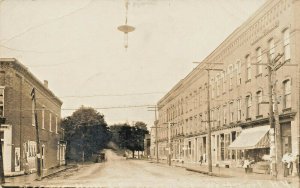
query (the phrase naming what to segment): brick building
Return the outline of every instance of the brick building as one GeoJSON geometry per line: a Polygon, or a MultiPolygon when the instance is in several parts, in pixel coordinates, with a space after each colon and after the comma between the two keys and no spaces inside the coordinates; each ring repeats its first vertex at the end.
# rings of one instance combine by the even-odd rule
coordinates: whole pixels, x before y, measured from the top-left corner
{"type": "Polygon", "coordinates": [[[38,120],[40,139],[42,162],[42,168],[47,169],[59,165],[64,164],[64,157],[65,145],[62,139],[62,129],[60,128],[61,110],[62,101],[61,101],[49,90],[47,81],[42,83],[23,65],[15,59],[11,58],[0,58],[0,116],[3,121],[4,118],[6,122],[2,122],[0,130],[4,162],[4,170],[6,175],[15,174],[22,174],[26,168],[32,171],[36,171],[36,154],[37,150],[36,145],[36,135],[33,102],[30,94],[34,87],[36,91],[36,107],[38,115],[38,120]]]}
{"type": "MultiPolygon", "coordinates": [[[[269,0],[226,39],[190,73],[178,83],[158,102],[159,116],[158,127],[165,127],[160,129],[157,139],[159,143],[159,157],[167,159],[168,153],[168,147],[171,146],[171,156],[173,160],[182,160],[186,162],[197,163],[202,158],[206,163],[208,147],[207,143],[208,111],[207,101],[210,100],[210,110],[212,131],[211,142],[212,163],[232,167],[239,167],[243,158],[252,156],[256,161],[260,161],[263,155],[270,154],[270,141],[269,132],[270,128],[269,117],[269,105],[264,102],[269,102],[268,93],[268,73],[265,65],[268,61],[268,53],[271,59],[283,52],[283,56],[279,61],[287,64],[276,71],[277,91],[281,132],[281,146],[284,153],[299,154],[300,118],[300,15],[300,0],[269,0]],[[209,87],[210,91],[209,99],[207,94],[208,76],[206,69],[221,69],[221,71],[210,71],[209,87]],[[169,130],[165,122],[173,123],[169,130]],[[168,141],[169,134],[171,138],[170,144],[168,141]],[[291,66],[295,63],[299,66],[291,66]]],[[[296,174],[296,167],[292,172],[296,174]]]]}

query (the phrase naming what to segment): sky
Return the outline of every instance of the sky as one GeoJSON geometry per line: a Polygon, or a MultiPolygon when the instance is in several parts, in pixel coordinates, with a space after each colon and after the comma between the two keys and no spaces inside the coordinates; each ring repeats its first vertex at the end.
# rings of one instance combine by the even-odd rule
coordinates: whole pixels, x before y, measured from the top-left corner
{"type": "Polygon", "coordinates": [[[122,123],[126,122],[131,124],[137,121],[142,121],[151,126],[154,120],[154,112],[149,110],[148,105],[155,105],[173,86],[187,75],[196,65],[191,62],[203,60],[208,55],[239,26],[263,4],[266,0],[129,0],[128,9],[128,25],[135,27],[135,31],[129,33],[127,51],[124,47],[124,34],[116,28],[125,23],[126,12],[124,0],[0,0],[0,57],[11,58],[16,58],[23,64],[41,81],[48,80],[50,90],[63,101],[62,112],[62,117],[69,116],[82,105],[95,108],[104,115],[108,124],[122,123]]]}

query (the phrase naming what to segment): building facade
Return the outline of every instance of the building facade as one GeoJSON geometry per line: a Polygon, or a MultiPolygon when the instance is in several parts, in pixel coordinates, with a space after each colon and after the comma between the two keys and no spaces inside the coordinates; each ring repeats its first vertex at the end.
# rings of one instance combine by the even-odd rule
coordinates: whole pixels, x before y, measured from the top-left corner
{"type": "MultiPolygon", "coordinates": [[[[159,119],[157,127],[161,127],[156,138],[159,143],[159,159],[167,159],[168,153],[168,148],[171,148],[171,159],[180,160],[187,162],[198,163],[201,159],[203,163],[207,162],[208,141],[207,136],[208,132],[208,112],[210,112],[210,122],[212,131],[211,138],[212,165],[241,166],[243,159],[249,157],[258,161],[262,160],[262,156],[270,154],[270,139],[269,132],[270,128],[269,117],[269,89],[268,73],[266,63],[278,57],[277,64],[285,64],[274,72],[276,83],[275,92],[276,90],[281,134],[281,146],[283,154],[288,153],[299,154],[299,140],[300,130],[299,126],[300,96],[300,0],[269,0],[244,23],[239,27],[191,72],[171,89],[158,103],[159,119]],[[280,60],[278,54],[283,54],[280,60]],[[208,109],[208,101],[210,101],[210,106],[208,109]],[[214,69],[209,71],[206,69],[214,69]]],[[[294,174],[298,170],[294,168],[294,174]]]]}
{"type": "Polygon", "coordinates": [[[34,103],[31,96],[32,89],[35,88],[36,96],[36,105],[38,121],[41,151],[42,164],[42,168],[46,169],[64,164],[64,154],[66,146],[62,138],[63,133],[60,127],[61,111],[62,102],[48,89],[48,82],[41,83],[27,68],[15,59],[11,58],[0,58],[0,116],[2,120],[0,130],[3,154],[4,168],[5,175],[16,174],[21,174],[28,171],[31,172],[36,170],[37,151],[36,140],[36,124],[34,116],[34,103]]]}

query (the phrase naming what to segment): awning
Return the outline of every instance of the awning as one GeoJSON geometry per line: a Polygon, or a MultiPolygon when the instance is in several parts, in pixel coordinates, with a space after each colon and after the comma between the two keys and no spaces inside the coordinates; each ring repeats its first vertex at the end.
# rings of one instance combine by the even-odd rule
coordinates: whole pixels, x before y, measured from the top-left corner
{"type": "Polygon", "coordinates": [[[266,126],[261,126],[253,128],[250,128],[242,130],[241,134],[230,144],[229,149],[237,149],[241,150],[248,149],[265,148],[270,147],[268,132],[270,130],[270,126],[268,125],[266,126]]]}

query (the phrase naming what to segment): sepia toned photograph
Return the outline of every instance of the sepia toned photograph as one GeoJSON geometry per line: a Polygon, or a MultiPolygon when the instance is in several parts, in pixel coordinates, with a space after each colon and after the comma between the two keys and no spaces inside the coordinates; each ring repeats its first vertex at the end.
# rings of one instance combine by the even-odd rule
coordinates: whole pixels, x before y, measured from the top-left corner
{"type": "Polygon", "coordinates": [[[300,0],[0,0],[0,188],[25,187],[126,188],[300,188],[300,0]]]}

